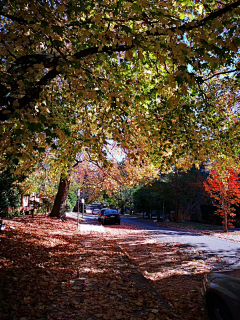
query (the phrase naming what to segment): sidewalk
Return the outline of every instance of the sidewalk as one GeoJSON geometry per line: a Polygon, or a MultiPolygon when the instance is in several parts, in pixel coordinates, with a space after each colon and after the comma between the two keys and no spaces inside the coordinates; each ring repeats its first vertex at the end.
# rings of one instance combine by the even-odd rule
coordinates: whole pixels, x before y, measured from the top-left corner
{"type": "Polygon", "coordinates": [[[108,238],[93,230],[83,232],[76,230],[76,224],[72,222],[64,222],[39,215],[33,218],[27,216],[5,221],[6,228],[0,238],[0,261],[1,265],[0,276],[1,295],[0,300],[0,318],[4,320],[28,320],[32,319],[57,320],[66,319],[91,320],[104,319],[109,320],[120,319],[132,320],[136,319],[177,320],[177,316],[150,283],[132,263],[127,256],[113,239],[107,231],[108,238]]]}

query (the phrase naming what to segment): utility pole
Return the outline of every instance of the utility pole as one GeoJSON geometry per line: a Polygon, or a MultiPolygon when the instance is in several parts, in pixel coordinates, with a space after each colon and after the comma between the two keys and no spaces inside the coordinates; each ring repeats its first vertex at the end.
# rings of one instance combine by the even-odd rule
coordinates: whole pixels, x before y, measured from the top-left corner
{"type": "Polygon", "coordinates": [[[78,189],[78,201],[77,199],[78,203],[78,207],[77,220],[77,228],[78,230],[79,222],[79,208],[80,194],[80,189],[78,189]]]}
{"type": "Polygon", "coordinates": [[[82,217],[83,219],[84,209],[84,203],[85,201],[83,197],[82,200],[82,217]]]}

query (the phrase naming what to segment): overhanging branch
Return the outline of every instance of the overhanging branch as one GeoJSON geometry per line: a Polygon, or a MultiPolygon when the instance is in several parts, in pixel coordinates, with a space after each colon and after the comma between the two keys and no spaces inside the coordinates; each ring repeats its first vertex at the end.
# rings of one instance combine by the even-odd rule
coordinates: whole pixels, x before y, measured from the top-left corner
{"type": "Polygon", "coordinates": [[[38,83],[26,92],[25,96],[17,100],[16,100],[11,97],[7,99],[6,97],[4,103],[8,104],[7,105],[7,108],[2,109],[0,112],[0,121],[5,121],[10,118],[15,111],[14,104],[14,102],[17,102],[16,108],[20,110],[25,108],[27,106],[33,101],[39,98],[40,94],[43,90],[44,87],[53,79],[60,73],[58,72],[55,67],[54,69],[50,70],[38,83]],[[5,114],[7,113],[3,112],[6,110],[10,112],[10,113],[5,114]]]}
{"type": "MultiPolygon", "coordinates": [[[[240,6],[240,0],[237,1],[229,4],[225,6],[225,7],[210,13],[208,16],[200,20],[197,20],[186,23],[178,27],[171,27],[164,30],[167,31],[171,31],[175,33],[179,30],[184,32],[185,31],[190,31],[205,25],[206,24],[211,21],[222,16],[227,13],[232,11],[240,6]]],[[[153,35],[150,30],[147,33],[148,36],[153,36],[164,35],[167,33],[165,32],[156,30],[153,35]]]]}
{"type": "MultiPolygon", "coordinates": [[[[12,117],[15,108],[13,106],[14,102],[18,103],[17,109],[21,110],[29,105],[30,103],[39,98],[40,93],[42,92],[44,87],[50,83],[55,77],[61,73],[61,71],[57,71],[57,67],[62,60],[61,57],[48,54],[38,54],[34,55],[27,55],[20,58],[15,61],[14,65],[8,71],[9,73],[13,73],[17,70],[23,70],[23,75],[29,67],[34,67],[34,64],[42,64],[46,68],[52,68],[39,82],[30,89],[28,89],[24,97],[20,99],[15,99],[11,97],[0,97],[0,104],[5,108],[0,111],[0,120],[5,121],[12,117]],[[5,111],[9,111],[10,113],[5,114],[4,110],[5,111]]],[[[68,62],[71,63],[71,58],[80,59],[88,56],[99,53],[107,53],[110,55],[114,53],[129,50],[134,46],[121,45],[116,47],[112,47],[104,46],[103,48],[95,47],[82,50],[78,52],[71,57],[68,57],[68,62]]]]}

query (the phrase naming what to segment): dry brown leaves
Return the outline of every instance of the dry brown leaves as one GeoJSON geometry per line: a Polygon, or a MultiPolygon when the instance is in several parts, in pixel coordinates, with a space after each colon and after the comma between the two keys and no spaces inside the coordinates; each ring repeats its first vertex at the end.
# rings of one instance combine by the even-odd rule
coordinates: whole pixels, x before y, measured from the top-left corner
{"type": "MultiPolygon", "coordinates": [[[[128,227],[123,225],[120,230],[113,227],[107,227],[109,234],[116,239],[117,243],[119,243],[121,248],[142,273],[147,278],[160,294],[169,304],[177,314],[181,320],[202,320],[206,319],[201,292],[202,282],[204,273],[210,270],[209,264],[201,260],[196,260],[191,256],[187,254],[185,246],[181,244],[174,244],[170,245],[165,243],[160,243],[138,230],[129,230],[128,227]]],[[[198,255],[198,251],[194,254],[198,255]]]]}
{"type": "MultiPolygon", "coordinates": [[[[159,299],[158,294],[141,275],[118,245],[118,236],[112,235],[111,230],[105,234],[91,233],[82,233],[76,230],[76,226],[72,223],[49,218],[40,215],[33,218],[27,216],[6,221],[7,227],[1,235],[0,242],[0,285],[1,289],[0,306],[0,318],[4,320],[17,319],[23,320],[30,319],[79,319],[83,320],[108,319],[161,319],[165,320],[176,319],[171,309],[167,308],[163,301],[159,299]]],[[[129,236],[128,232],[123,232],[122,236],[125,240],[129,236]]],[[[117,231],[121,233],[121,228],[117,231]]]]}

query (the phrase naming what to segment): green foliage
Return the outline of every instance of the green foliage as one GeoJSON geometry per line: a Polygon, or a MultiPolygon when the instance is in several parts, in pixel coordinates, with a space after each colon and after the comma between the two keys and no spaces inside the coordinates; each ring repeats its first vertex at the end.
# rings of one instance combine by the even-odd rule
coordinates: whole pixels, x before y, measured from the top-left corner
{"type": "Polygon", "coordinates": [[[115,192],[114,194],[110,196],[104,191],[103,190],[102,200],[103,202],[109,204],[107,205],[111,205],[116,204],[116,196],[115,192]]]}
{"type": "Polygon", "coordinates": [[[42,198],[42,204],[40,209],[38,210],[41,212],[49,212],[52,208],[53,204],[53,200],[49,198],[42,198]]]}
{"type": "Polygon", "coordinates": [[[200,205],[204,204],[208,201],[208,196],[204,193],[203,183],[205,179],[200,173],[199,171],[194,168],[186,172],[180,172],[174,176],[175,193],[175,197],[182,212],[184,220],[191,214],[199,212],[200,205]]]}
{"type": "Polygon", "coordinates": [[[138,189],[137,188],[133,194],[134,208],[139,212],[145,212],[150,213],[151,210],[157,210],[161,209],[163,200],[163,195],[151,185],[147,184],[148,185],[140,186],[138,189]]]}
{"type": "Polygon", "coordinates": [[[9,212],[6,214],[7,218],[11,218],[10,219],[14,217],[19,217],[24,215],[24,211],[20,211],[16,210],[15,211],[9,212]]]}
{"type": "Polygon", "coordinates": [[[72,211],[76,204],[77,200],[77,196],[73,189],[71,189],[71,186],[68,194],[67,207],[67,208],[68,211],[72,211]]]}
{"type": "MultiPolygon", "coordinates": [[[[6,152],[15,156],[11,161],[16,164],[25,162],[29,165],[47,149],[56,149],[61,158],[71,162],[74,153],[71,147],[77,152],[84,148],[104,162],[105,157],[103,146],[107,139],[114,139],[123,148],[130,150],[133,156],[134,141],[141,137],[144,141],[146,148],[144,155],[156,155],[155,160],[161,163],[168,161],[175,162],[178,157],[186,154],[195,159],[207,155],[213,146],[222,150],[221,141],[228,146],[238,138],[231,132],[239,132],[238,124],[232,124],[229,136],[220,134],[228,130],[231,117],[226,116],[225,98],[221,107],[216,107],[216,92],[231,92],[231,98],[238,95],[234,87],[238,85],[239,63],[238,55],[239,41],[238,14],[239,2],[226,3],[213,0],[210,7],[194,1],[181,2],[163,1],[150,2],[142,1],[122,1],[120,6],[114,1],[71,1],[70,7],[68,2],[36,1],[16,1],[4,2],[1,12],[3,41],[0,45],[0,74],[1,78],[0,113],[1,128],[0,133],[0,154],[3,166],[7,163],[6,152]],[[198,152],[200,146],[203,152],[198,152]]],[[[236,148],[227,148],[229,153],[236,148]]]]}
{"type": "Polygon", "coordinates": [[[69,199],[67,201],[66,210],[67,212],[71,212],[73,209],[73,207],[69,199]]]}
{"type": "Polygon", "coordinates": [[[8,169],[7,170],[0,172],[0,211],[8,207],[15,207],[20,206],[21,202],[21,190],[19,186],[17,184],[19,178],[8,169]]]}
{"type": "Polygon", "coordinates": [[[187,172],[181,171],[178,173],[166,175],[167,176],[156,179],[145,185],[141,186],[137,189],[135,191],[133,195],[134,201],[134,205],[138,211],[149,212],[152,210],[161,210],[162,203],[164,202],[165,210],[168,211],[174,210],[175,204],[177,204],[183,215],[184,221],[192,213],[199,212],[200,205],[207,202],[209,199],[204,192],[203,185],[204,178],[199,171],[193,168],[187,172]]]}

